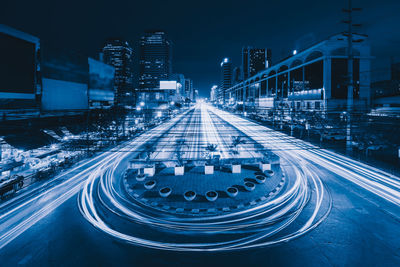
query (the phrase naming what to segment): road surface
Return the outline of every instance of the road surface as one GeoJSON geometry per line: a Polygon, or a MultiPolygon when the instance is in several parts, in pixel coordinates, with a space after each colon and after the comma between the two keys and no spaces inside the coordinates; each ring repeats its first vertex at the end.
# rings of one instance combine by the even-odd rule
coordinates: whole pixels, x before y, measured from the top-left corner
{"type": "MultiPolygon", "coordinates": [[[[207,265],[238,265],[322,266],[362,265],[367,266],[400,266],[400,198],[399,179],[382,171],[349,159],[344,156],[322,149],[228,113],[203,104],[122,145],[111,152],[102,154],[62,174],[49,183],[1,204],[0,209],[0,256],[3,266],[28,265],[95,265],[99,266],[120,265],[146,266],[207,265]],[[296,170],[302,173],[302,180],[307,179],[310,197],[305,204],[313,208],[303,210],[293,227],[286,229],[289,233],[282,233],[281,237],[297,233],[289,242],[280,242],[275,245],[233,250],[224,250],[201,252],[154,249],[126,243],[90,223],[79,210],[83,187],[90,185],[90,180],[98,175],[105,175],[112,170],[118,171],[118,166],[140,150],[147,143],[155,144],[156,150],[152,157],[158,159],[173,158],[177,150],[183,150],[187,158],[201,157],[207,143],[217,143],[222,158],[234,157],[230,152],[230,135],[242,135],[281,156],[282,168],[289,170],[287,179],[291,179],[296,170]],[[176,138],[185,138],[185,146],[177,147],[176,138]],[[326,217],[319,213],[322,209],[329,212],[326,217]],[[332,201],[322,201],[328,197],[332,201]],[[322,222],[316,225],[319,218],[322,222]]],[[[164,239],[161,230],[154,234],[151,227],[137,226],[149,240],[169,240],[171,234],[166,231],[164,239]]],[[[248,146],[243,153],[247,157],[258,156],[259,151],[248,146]]],[[[118,216],[109,214],[107,218],[113,222],[118,216]]],[[[210,242],[219,242],[219,236],[215,235],[216,240],[206,240],[210,242]]],[[[253,238],[249,243],[258,244],[253,238]]],[[[138,229],[130,229],[132,234],[138,229]]],[[[268,239],[264,242],[269,242],[276,239],[268,239]]],[[[180,245],[185,240],[178,240],[180,245]]]]}

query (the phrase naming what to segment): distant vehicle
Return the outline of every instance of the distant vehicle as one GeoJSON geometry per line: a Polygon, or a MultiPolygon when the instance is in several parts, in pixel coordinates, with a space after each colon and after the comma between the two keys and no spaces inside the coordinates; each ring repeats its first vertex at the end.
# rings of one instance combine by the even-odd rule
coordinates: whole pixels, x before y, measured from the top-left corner
{"type": "Polygon", "coordinates": [[[23,182],[24,177],[22,176],[16,175],[7,180],[0,181],[0,196],[1,200],[6,194],[12,193],[16,193],[15,192],[23,187],[24,181],[23,182]]]}
{"type": "Polygon", "coordinates": [[[342,133],[338,132],[332,132],[328,133],[324,133],[323,135],[323,139],[328,140],[337,141],[346,140],[346,136],[342,133]]]}

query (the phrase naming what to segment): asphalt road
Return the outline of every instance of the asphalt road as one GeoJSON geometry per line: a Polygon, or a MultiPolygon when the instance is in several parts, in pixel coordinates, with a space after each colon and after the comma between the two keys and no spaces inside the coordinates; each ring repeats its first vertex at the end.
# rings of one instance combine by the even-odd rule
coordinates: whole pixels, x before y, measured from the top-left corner
{"type": "MultiPolygon", "coordinates": [[[[240,266],[246,265],[261,266],[273,265],[280,266],[342,266],[346,265],[373,266],[400,266],[400,211],[399,182],[398,178],[371,167],[364,165],[332,152],[320,149],[310,144],[271,130],[242,118],[202,105],[195,110],[174,119],[123,145],[124,149],[100,155],[69,172],[64,172],[57,184],[23,195],[0,206],[0,266],[14,266],[18,265],[41,266],[49,265],[66,266],[76,265],[115,266],[127,265],[134,266],[221,265],[240,266]],[[179,133],[188,139],[190,157],[199,157],[201,152],[198,145],[204,146],[208,142],[215,142],[219,144],[222,157],[229,157],[229,152],[227,135],[221,133],[232,128],[278,154],[286,165],[282,168],[298,168],[317,177],[324,183],[325,192],[330,194],[332,201],[332,208],[326,219],[314,229],[287,242],[272,246],[234,251],[206,252],[184,252],[166,251],[127,244],[119,241],[94,227],[83,217],[78,207],[78,193],[88,178],[99,168],[107,168],[124,157],[127,151],[134,151],[147,142],[158,142],[157,150],[162,152],[152,157],[171,158],[175,152],[173,143],[179,133]]],[[[314,209],[304,211],[303,219],[312,217],[314,209]]],[[[142,228],[151,235],[151,228],[142,228]]],[[[309,202],[317,201],[312,197],[309,202]]],[[[251,153],[258,152],[247,149],[251,153]]]]}

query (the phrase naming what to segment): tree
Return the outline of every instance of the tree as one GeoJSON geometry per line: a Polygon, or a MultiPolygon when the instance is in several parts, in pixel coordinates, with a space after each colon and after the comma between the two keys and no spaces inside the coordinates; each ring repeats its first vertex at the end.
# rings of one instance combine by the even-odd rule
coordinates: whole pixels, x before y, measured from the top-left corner
{"type": "Polygon", "coordinates": [[[154,146],[151,144],[146,144],[145,147],[145,152],[146,156],[145,158],[147,165],[149,165],[151,160],[151,156],[155,151],[154,146]]]}
{"type": "Polygon", "coordinates": [[[232,136],[232,145],[233,151],[232,149],[233,154],[239,154],[238,149],[239,145],[241,144],[245,144],[245,140],[244,140],[239,136],[232,136]]]}
{"type": "Polygon", "coordinates": [[[187,147],[185,139],[178,139],[176,142],[177,149],[175,153],[175,155],[177,159],[179,166],[183,166],[183,156],[185,153],[182,149],[183,147],[187,147]]]}
{"type": "Polygon", "coordinates": [[[206,152],[205,156],[208,161],[209,165],[210,164],[213,156],[213,153],[217,151],[217,149],[218,145],[216,144],[208,144],[205,149],[206,149],[207,152],[206,152]]]}

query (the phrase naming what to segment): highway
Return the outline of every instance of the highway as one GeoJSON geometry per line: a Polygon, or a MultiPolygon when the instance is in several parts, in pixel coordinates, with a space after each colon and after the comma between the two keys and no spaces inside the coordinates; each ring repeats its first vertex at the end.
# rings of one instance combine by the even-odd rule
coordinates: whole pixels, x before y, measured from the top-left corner
{"type": "Polygon", "coordinates": [[[399,178],[336,153],[318,148],[311,144],[272,130],[243,118],[200,103],[194,108],[126,143],[84,162],[49,181],[0,205],[0,255],[3,266],[26,265],[118,265],[168,266],[185,265],[266,265],[271,264],[284,266],[315,265],[355,265],[362,262],[378,265],[392,266],[400,264],[400,191],[400,182],[399,178]],[[206,144],[216,144],[222,160],[236,157],[231,151],[231,136],[242,136],[247,142],[241,147],[239,155],[247,158],[260,156],[259,145],[278,155],[289,182],[285,189],[273,202],[238,213],[204,219],[183,218],[163,215],[134,204],[128,203],[119,190],[121,184],[114,178],[122,175],[123,168],[129,160],[143,150],[145,144],[151,143],[156,148],[151,158],[160,161],[173,159],[180,150],[186,159],[202,158],[206,144]]]}

